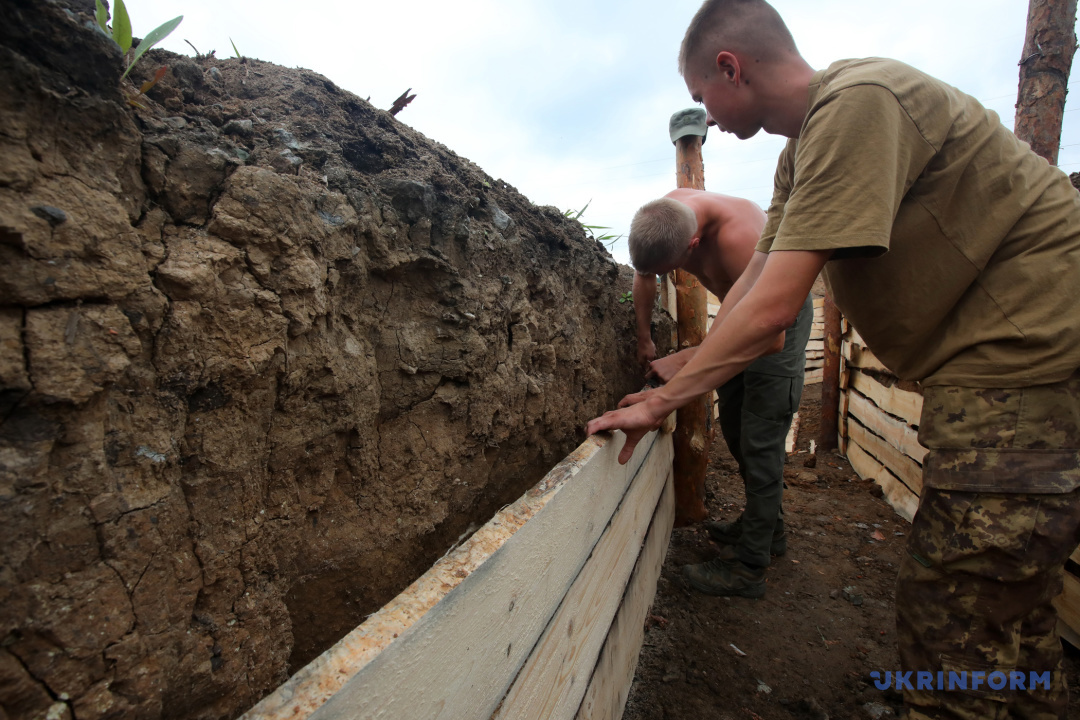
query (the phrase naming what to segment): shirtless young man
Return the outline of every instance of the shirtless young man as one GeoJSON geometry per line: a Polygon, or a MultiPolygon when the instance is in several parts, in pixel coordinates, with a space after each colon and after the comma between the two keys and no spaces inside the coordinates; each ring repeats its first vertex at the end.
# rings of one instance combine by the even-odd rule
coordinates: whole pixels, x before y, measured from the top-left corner
{"type": "MultiPolygon", "coordinates": [[[[787,550],[782,515],[783,470],[786,436],[801,397],[807,342],[812,324],[812,306],[808,297],[795,322],[786,331],[782,351],[759,359],[719,388],[721,429],[744,480],[746,503],[744,512],[734,522],[705,524],[712,538],[728,546],[714,561],[685,567],[683,572],[694,587],[709,594],[759,597],[765,593],[764,568],[770,564],[770,555],[781,555],[787,550]]],[[[628,242],[635,273],[633,293],[638,333],[638,360],[649,365],[649,373],[667,382],[697,352],[694,347],[658,360],[650,329],[651,312],[656,295],[656,276],[680,268],[694,274],[708,290],[723,300],[751,261],[766,218],[761,209],[748,200],[690,189],[678,189],[641,207],[633,219],[628,242]]]]}
{"type": "Polygon", "coordinates": [[[896,597],[898,648],[902,670],[933,678],[965,673],[972,685],[930,682],[904,687],[905,720],[976,718],[1067,718],[1068,698],[1053,601],[1062,589],[1065,562],[1080,541],[1080,271],[1080,198],[1065,174],[1039,157],[972,97],[903,63],[880,58],[841,60],[817,71],[802,58],[780,15],[763,0],[707,0],[691,22],[681,48],[678,68],[693,99],[703,103],[714,125],[745,140],[761,130],[790,138],[778,162],[765,230],[747,269],[731,290],[699,352],[663,387],[625,397],[618,409],[590,422],[587,430],[624,429],[623,461],[643,435],[674,409],[729,379],[774,345],[777,334],[791,323],[814,280],[822,271],[837,305],[879,359],[899,377],[921,381],[924,398],[918,438],[929,451],[924,459],[921,498],[898,574],[896,597]]]}

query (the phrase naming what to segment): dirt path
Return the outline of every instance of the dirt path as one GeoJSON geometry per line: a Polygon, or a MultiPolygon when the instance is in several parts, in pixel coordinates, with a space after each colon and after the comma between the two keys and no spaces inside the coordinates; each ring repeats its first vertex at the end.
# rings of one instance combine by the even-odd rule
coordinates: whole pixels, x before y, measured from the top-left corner
{"type": "MultiPolygon", "coordinates": [[[[789,531],[788,554],[774,560],[768,572],[768,593],[760,600],[709,597],[693,590],[681,577],[680,566],[710,559],[717,549],[700,527],[674,530],[633,685],[624,716],[626,720],[693,718],[700,720],[870,719],[898,717],[901,705],[899,693],[875,689],[869,673],[898,669],[894,625],[893,583],[910,526],[879,495],[878,487],[859,478],[839,455],[819,455],[816,467],[807,468],[809,438],[816,438],[821,385],[812,385],[804,393],[798,453],[789,456],[785,470],[785,512],[789,531]]],[[[742,509],[743,491],[735,462],[718,432],[707,478],[707,505],[714,519],[734,519],[742,509]]],[[[1074,651],[1066,654],[1074,717],[1080,717],[1080,664],[1074,651]]]]}

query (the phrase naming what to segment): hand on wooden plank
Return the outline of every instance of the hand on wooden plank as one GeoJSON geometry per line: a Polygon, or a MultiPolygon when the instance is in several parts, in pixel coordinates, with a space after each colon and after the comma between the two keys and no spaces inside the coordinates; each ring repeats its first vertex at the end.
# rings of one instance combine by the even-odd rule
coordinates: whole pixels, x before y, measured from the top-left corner
{"type": "Polygon", "coordinates": [[[649,412],[644,401],[655,391],[651,389],[625,396],[619,403],[619,409],[608,412],[598,418],[592,419],[587,426],[587,435],[607,430],[622,430],[627,436],[618,458],[619,464],[626,464],[630,459],[637,444],[647,433],[659,428],[664,419],[655,417],[649,412]]]}

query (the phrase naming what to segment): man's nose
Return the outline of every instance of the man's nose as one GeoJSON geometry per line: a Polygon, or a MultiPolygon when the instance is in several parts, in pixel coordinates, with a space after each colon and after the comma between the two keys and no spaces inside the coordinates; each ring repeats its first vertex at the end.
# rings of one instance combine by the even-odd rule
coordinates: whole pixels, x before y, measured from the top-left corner
{"type": "Polygon", "coordinates": [[[709,115],[708,110],[706,114],[707,126],[717,126],[717,124],[710,114],[709,115]]]}

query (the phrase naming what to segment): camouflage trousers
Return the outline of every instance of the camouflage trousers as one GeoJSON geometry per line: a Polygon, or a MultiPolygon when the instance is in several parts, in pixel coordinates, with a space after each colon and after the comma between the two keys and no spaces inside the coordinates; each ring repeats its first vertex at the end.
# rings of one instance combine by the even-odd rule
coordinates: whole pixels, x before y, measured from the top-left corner
{"type": "Polygon", "coordinates": [[[919,440],[930,450],[924,462],[924,486],[905,556],[899,571],[896,597],[898,644],[903,670],[939,672],[1002,674],[1011,681],[997,691],[984,680],[977,689],[955,690],[931,688],[903,690],[907,720],[1066,719],[1068,696],[1062,669],[1062,652],[1056,629],[1057,615],[1051,601],[1062,591],[1064,563],[1080,541],[1080,376],[1059,383],[1018,389],[931,387],[925,390],[919,440]]]}

